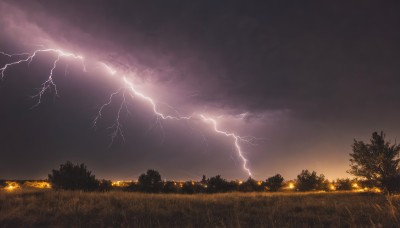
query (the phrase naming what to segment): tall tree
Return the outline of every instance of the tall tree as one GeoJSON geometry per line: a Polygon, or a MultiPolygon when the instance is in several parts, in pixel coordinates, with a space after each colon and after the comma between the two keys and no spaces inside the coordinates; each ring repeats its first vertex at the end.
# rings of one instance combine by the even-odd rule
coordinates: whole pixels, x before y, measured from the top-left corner
{"type": "Polygon", "coordinates": [[[139,189],[145,192],[153,193],[157,193],[161,191],[163,187],[163,182],[162,184],[161,176],[158,171],[152,169],[148,169],[150,170],[147,170],[146,174],[141,174],[138,180],[139,189]]]}
{"type": "Polygon", "coordinates": [[[398,188],[399,174],[399,161],[400,145],[385,140],[385,134],[382,132],[378,133],[374,132],[370,141],[370,143],[365,143],[361,141],[354,140],[352,147],[353,152],[350,153],[350,167],[349,173],[361,178],[363,180],[371,187],[373,186],[381,188],[390,193],[394,191],[398,188]]]}

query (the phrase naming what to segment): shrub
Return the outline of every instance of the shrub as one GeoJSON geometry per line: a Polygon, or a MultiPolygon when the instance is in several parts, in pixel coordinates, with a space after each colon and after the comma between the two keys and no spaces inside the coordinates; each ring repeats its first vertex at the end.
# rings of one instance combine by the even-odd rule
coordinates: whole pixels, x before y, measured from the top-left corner
{"type": "Polygon", "coordinates": [[[352,185],[352,181],[350,179],[346,178],[347,179],[337,179],[336,184],[336,189],[340,191],[348,191],[353,189],[352,185]]]}
{"type": "Polygon", "coordinates": [[[296,186],[299,191],[303,191],[320,190],[325,190],[326,186],[325,179],[324,175],[317,176],[317,174],[315,171],[311,172],[307,170],[302,170],[302,171],[297,177],[297,181],[296,186]]]}
{"type": "Polygon", "coordinates": [[[161,176],[158,171],[150,169],[148,170],[147,170],[146,174],[141,174],[138,180],[138,186],[140,190],[141,191],[151,193],[157,193],[161,192],[163,188],[163,184],[161,178],[161,176]]]}
{"type": "Polygon", "coordinates": [[[209,178],[207,182],[208,183],[207,192],[210,193],[225,192],[229,191],[229,183],[219,175],[218,175],[214,177],[209,178]]]}
{"type": "Polygon", "coordinates": [[[65,164],[61,164],[59,170],[52,170],[52,174],[48,174],[48,178],[54,189],[74,190],[93,191],[97,189],[99,185],[99,181],[95,179],[95,174],[94,176],[90,170],[89,172],[84,164],[75,165],[68,160],[65,164]]]}
{"type": "Polygon", "coordinates": [[[284,178],[279,174],[274,175],[276,176],[269,177],[266,181],[266,185],[270,191],[277,191],[282,188],[284,180],[284,178]]]}

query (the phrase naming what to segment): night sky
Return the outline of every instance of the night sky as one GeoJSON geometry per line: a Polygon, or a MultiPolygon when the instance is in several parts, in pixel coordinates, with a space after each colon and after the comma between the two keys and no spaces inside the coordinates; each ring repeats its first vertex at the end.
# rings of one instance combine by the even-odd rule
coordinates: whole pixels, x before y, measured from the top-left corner
{"type": "MultiPolygon", "coordinates": [[[[183,115],[204,114],[216,120],[220,129],[240,135],[257,137],[253,144],[239,143],[255,179],[263,179],[278,173],[291,180],[304,169],[314,170],[330,179],[348,176],[349,156],[353,139],[368,140],[372,132],[383,130],[393,142],[400,134],[400,63],[400,3],[396,1],[207,1],[88,1],[32,0],[20,1],[2,0],[0,4],[0,50],[9,53],[33,52],[37,49],[54,48],[84,56],[85,70],[80,61],[62,57],[54,71],[54,81],[57,85],[58,97],[53,90],[45,94],[40,105],[32,109],[38,100],[32,97],[47,78],[57,56],[55,53],[39,53],[30,64],[24,63],[7,68],[4,79],[0,84],[0,179],[35,179],[46,178],[49,172],[67,160],[77,163],[85,163],[99,178],[114,179],[135,179],[150,167],[159,171],[164,179],[200,179],[202,174],[213,176],[219,174],[228,179],[244,179],[249,177],[231,139],[215,132],[211,125],[198,118],[190,120],[157,120],[149,103],[138,97],[129,96],[120,116],[124,138],[117,136],[111,145],[112,127],[123,98],[118,95],[105,110],[95,129],[92,124],[101,106],[108,102],[110,94],[121,88],[121,77],[126,76],[138,90],[156,101],[160,111],[172,115],[177,115],[172,107],[183,115]],[[107,63],[119,72],[113,76],[99,62],[107,63]]],[[[23,57],[0,55],[0,67],[23,57]]]]}

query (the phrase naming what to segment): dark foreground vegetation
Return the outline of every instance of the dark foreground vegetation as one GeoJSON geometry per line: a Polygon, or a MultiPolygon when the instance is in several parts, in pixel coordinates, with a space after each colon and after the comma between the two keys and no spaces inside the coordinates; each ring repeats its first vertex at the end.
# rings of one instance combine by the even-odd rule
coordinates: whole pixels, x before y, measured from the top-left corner
{"type": "Polygon", "coordinates": [[[358,227],[400,227],[400,196],[387,196],[380,194],[347,192],[349,193],[236,193],[206,194],[185,195],[179,194],[148,194],[117,191],[107,192],[91,192],[39,190],[32,191],[21,190],[10,192],[0,192],[0,227],[48,226],[53,227],[212,227],[358,227]]]}
{"type": "MultiPolygon", "coordinates": [[[[386,140],[383,132],[380,133],[374,132],[369,144],[362,141],[353,140],[353,150],[350,154],[350,168],[348,172],[356,177],[352,180],[348,179],[338,179],[334,181],[327,180],[323,174],[318,174],[314,171],[302,170],[295,180],[285,181],[283,177],[279,174],[269,177],[264,180],[255,180],[250,177],[247,181],[227,181],[219,175],[209,178],[205,176],[200,180],[182,182],[168,181],[163,181],[159,172],[151,169],[139,176],[138,181],[132,181],[121,183],[114,183],[108,180],[97,180],[92,172],[88,170],[84,164],[75,165],[69,161],[60,165],[60,169],[55,169],[48,175],[48,179],[53,189],[58,190],[106,191],[112,190],[118,187],[126,191],[152,193],[183,193],[187,194],[202,193],[247,192],[274,192],[286,189],[294,190],[303,192],[308,191],[341,191],[358,190],[363,189],[392,194],[400,192],[400,167],[399,165],[400,145],[386,140]]],[[[6,188],[5,183],[0,180],[0,187],[6,188]]],[[[13,190],[14,186],[8,186],[13,190]]]]}

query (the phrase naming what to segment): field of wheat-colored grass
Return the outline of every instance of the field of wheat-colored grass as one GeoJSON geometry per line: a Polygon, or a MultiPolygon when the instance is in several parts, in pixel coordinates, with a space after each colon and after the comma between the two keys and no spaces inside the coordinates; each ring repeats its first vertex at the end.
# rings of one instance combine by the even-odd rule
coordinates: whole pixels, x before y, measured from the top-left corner
{"type": "Polygon", "coordinates": [[[122,192],[92,193],[65,191],[40,190],[21,190],[13,192],[0,192],[0,227],[42,226],[75,227],[216,227],[338,227],[368,226],[400,227],[400,196],[386,196],[378,194],[364,193],[237,193],[211,194],[182,195],[174,194],[149,194],[122,192]]]}

